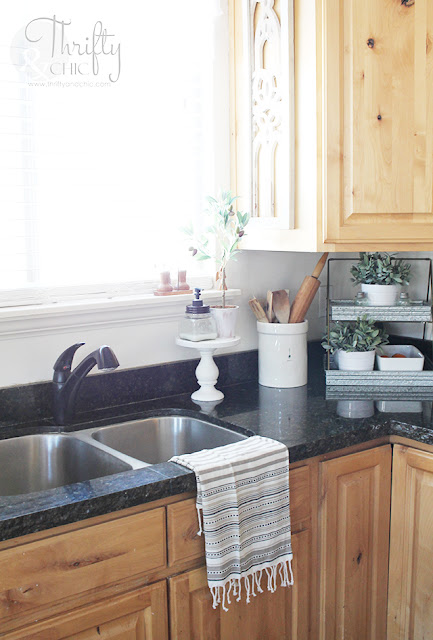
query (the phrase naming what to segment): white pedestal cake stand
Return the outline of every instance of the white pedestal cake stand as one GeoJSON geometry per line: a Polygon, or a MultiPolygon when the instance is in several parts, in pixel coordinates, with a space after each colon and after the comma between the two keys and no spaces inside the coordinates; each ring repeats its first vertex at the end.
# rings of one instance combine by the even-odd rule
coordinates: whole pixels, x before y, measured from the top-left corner
{"type": "Polygon", "coordinates": [[[176,338],[176,344],[183,347],[197,349],[200,353],[201,359],[196,369],[196,376],[200,388],[191,395],[192,400],[200,402],[215,402],[224,398],[224,394],[215,388],[218,378],[219,372],[218,368],[213,359],[213,355],[217,349],[221,349],[231,347],[240,343],[240,337],[232,338],[220,338],[195,342],[186,340],[180,338],[176,338]]]}

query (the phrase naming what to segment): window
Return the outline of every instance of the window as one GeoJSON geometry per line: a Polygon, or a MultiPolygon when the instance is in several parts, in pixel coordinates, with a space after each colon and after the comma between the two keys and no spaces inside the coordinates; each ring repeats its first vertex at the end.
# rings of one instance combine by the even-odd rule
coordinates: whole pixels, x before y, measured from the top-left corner
{"type": "Polygon", "coordinates": [[[150,291],[159,271],[187,266],[189,275],[199,274],[200,265],[189,259],[187,245],[178,228],[203,211],[205,195],[229,183],[228,63],[227,0],[144,0],[140,4],[129,0],[73,0],[54,5],[43,0],[24,0],[9,6],[0,25],[0,306],[55,300],[68,293],[92,295],[109,291],[150,291]]]}

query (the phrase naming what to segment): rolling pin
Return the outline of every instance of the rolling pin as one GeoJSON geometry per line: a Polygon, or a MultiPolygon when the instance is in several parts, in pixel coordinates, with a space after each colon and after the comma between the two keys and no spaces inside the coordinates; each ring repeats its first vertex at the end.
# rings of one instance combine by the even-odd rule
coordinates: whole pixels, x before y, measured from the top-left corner
{"type": "Polygon", "coordinates": [[[299,323],[303,321],[308,310],[320,285],[318,278],[322,271],[326,262],[328,256],[327,252],[322,255],[315,268],[311,276],[306,276],[292,304],[289,323],[299,323]]]}

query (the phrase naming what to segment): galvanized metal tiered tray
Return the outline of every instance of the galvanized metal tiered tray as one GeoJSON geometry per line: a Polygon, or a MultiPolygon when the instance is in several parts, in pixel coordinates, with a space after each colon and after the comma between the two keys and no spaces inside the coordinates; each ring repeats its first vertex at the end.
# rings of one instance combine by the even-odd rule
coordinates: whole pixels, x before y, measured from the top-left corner
{"type": "Polygon", "coordinates": [[[377,370],[369,371],[341,371],[337,367],[331,355],[330,362],[330,369],[326,368],[327,360],[325,356],[325,367],[326,385],[331,385],[335,387],[342,386],[349,387],[354,386],[368,388],[373,390],[378,387],[399,388],[403,391],[413,388],[428,387],[433,388],[433,368],[431,360],[425,358],[424,370],[420,371],[381,371],[377,370]]]}
{"type": "MultiPolygon", "coordinates": [[[[332,356],[325,355],[324,363],[328,398],[335,392],[335,398],[340,392],[347,393],[351,389],[357,389],[360,396],[373,393],[377,396],[379,389],[388,395],[391,391],[394,397],[425,397],[433,392],[433,358],[426,357],[425,353],[424,371],[340,371],[337,367],[332,356]]],[[[329,258],[328,262],[327,303],[327,330],[329,336],[330,321],[349,321],[365,315],[383,322],[424,323],[423,338],[426,334],[426,323],[432,322],[432,310],[431,297],[433,290],[433,261],[429,258],[408,258],[407,262],[425,263],[428,268],[426,297],[424,301],[411,302],[407,305],[381,306],[362,304],[355,304],[354,300],[330,300],[331,282],[331,264],[340,264],[344,262],[353,262],[353,258],[329,258]]]]}
{"type": "Polygon", "coordinates": [[[394,384],[391,386],[361,386],[357,384],[352,386],[336,385],[328,385],[326,388],[326,400],[373,400],[377,401],[381,400],[390,401],[412,401],[416,400],[423,401],[433,401],[433,386],[428,387],[416,386],[411,387],[405,386],[397,386],[394,384]]]}
{"type": "Polygon", "coordinates": [[[379,321],[390,322],[432,322],[432,310],[431,305],[424,302],[416,303],[412,303],[407,306],[383,306],[361,305],[355,305],[353,300],[330,300],[330,320],[337,321],[355,320],[359,317],[365,315],[379,321]]]}

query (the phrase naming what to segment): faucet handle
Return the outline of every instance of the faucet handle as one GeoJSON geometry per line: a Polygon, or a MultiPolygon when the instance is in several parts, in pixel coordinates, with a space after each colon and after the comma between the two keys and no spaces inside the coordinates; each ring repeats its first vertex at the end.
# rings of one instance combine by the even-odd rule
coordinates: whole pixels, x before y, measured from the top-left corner
{"type": "Polygon", "coordinates": [[[85,344],[84,342],[79,342],[69,347],[59,356],[54,365],[54,372],[59,375],[55,376],[55,382],[64,382],[69,375],[72,366],[72,362],[74,355],[78,348],[85,344]]]}

